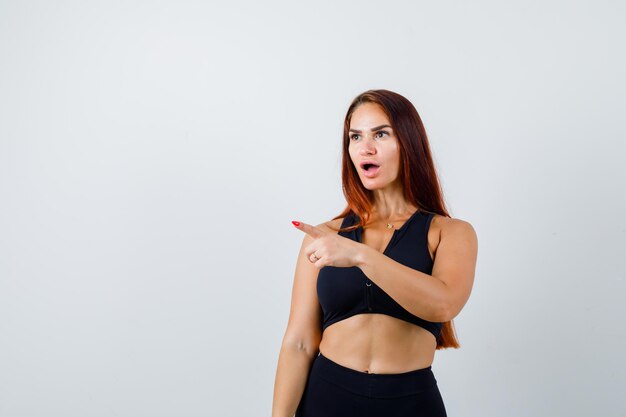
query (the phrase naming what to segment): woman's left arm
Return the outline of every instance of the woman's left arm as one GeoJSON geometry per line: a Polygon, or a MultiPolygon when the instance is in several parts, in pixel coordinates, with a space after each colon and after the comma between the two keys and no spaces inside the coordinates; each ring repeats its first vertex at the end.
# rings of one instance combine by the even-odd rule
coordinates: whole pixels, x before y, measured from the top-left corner
{"type": "Polygon", "coordinates": [[[355,266],[359,267],[366,276],[409,312],[428,321],[439,322],[446,322],[454,318],[461,310],[469,298],[473,284],[477,257],[477,236],[471,224],[463,220],[447,218],[441,228],[439,244],[437,248],[431,275],[415,270],[400,263],[364,244],[360,244],[355,266]]]}

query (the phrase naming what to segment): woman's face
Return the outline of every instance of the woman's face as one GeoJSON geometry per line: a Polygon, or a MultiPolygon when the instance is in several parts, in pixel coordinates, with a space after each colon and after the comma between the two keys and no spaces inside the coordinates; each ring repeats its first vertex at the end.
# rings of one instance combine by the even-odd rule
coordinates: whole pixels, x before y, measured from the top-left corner
{"type": "Polygon", "coordinates": [[[397,139],[387,116],[379,105],[372,103],[365,103],[358,106],[351,116],[349,131],[349,155],[365,188],[370,189],[382,189],[397,180],[399,169],[399,147],[397,139]],[[364,170],[369,167],[361,165],[367,161],[379,166],[364,170]]]}

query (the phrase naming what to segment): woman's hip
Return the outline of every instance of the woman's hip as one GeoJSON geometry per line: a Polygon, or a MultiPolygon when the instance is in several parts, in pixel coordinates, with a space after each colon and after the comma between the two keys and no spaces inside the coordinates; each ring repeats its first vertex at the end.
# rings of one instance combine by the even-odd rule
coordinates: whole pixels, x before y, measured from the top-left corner
{"type": "Polygon", "coordinates": [[[331,417],[335,415],[348,417],[352,415],[362,417],[373,416],[385,416],[394,417],[420,415],[424,416],[441,417],[446,416],[445,407],[431,367],[395,374],[381,374],[361,372],[341,365],[324,356],[320,353],[313,362],[296,417],[313,417],[322,416],[331,417]]]}

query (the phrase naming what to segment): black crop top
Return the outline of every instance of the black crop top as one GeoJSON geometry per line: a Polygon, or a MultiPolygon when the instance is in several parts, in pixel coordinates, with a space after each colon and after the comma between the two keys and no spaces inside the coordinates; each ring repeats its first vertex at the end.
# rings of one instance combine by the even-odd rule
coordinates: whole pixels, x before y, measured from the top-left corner
{"type": "MultiPolygon", "coordinates": [[[[430,322],[414,315],[405,309],[373,282],[357,267],[343,267],[325,266],[319,270],[316,287],[318,297],[323,313],[322,330],[335,323],[357,314],[378,313],[394,317],[415,324],[429,331],[438,339],[442,328],[442,323],[430,322]]],[[[417,210],[399,229],[394,230],[392,237],[383,253],[387,256],[404,265],[428,274],[432,272],[433,261],[430,256],[427,243],[427,235],[433,214],[417,210]]],[[[362,241],[362,226],[350,232],[339,232],[340,235],[358,242],[362,241]]],[[[341,227],[346,227],[355,223],[358,218],[356,214],[350,213],[343,220],[341,227]]]]}

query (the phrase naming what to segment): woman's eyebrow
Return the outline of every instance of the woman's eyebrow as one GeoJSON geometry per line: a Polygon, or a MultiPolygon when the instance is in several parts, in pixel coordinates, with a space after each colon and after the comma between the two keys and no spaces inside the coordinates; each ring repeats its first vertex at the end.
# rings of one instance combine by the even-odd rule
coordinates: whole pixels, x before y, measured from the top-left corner
{"type": "MultiPolygon", "coordinates": [[[[391,128],[391,126],[387,125],[382,125],[375,127],[371,129],[371,132],[373,132],[381,129],[385,127],[391,128]]],[[[361,130],[353,129],[348,129],[352,132],[360,133],[362,132],[361,130]]]]}

